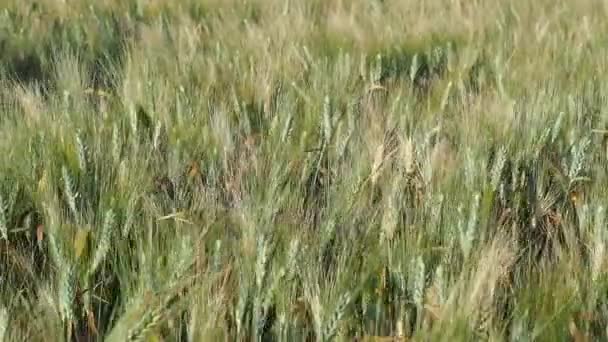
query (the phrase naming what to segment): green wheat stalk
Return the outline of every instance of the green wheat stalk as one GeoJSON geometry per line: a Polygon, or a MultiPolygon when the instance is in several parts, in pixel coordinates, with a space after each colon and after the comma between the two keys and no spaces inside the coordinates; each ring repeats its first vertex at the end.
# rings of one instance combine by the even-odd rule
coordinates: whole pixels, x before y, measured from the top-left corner
{"type": "Polygon", "coordinates": [[[335,307],[330,317],[328,317],[323,334],[323,341],[332,341],[336,335],[338,331],[340,323],[344,317],[347,311],[349,305],[351,301],[351,296],[348,291],[342,294],[335,307]]]}
{"type": "Polygon", "coordinates": [[[331,140],[333,131],[331,115],[331,104],[329,96],[325,96],[323,104],[323,110],[322,114],[323,122],[323,132],[325,140],[325,144],[329,144],[331,140]]]}
{"type": "Polygon", "coordinates": [[[413,302],[417,305],[418,308],[422,308],[424,301],[425,279],[425,265],[424,261],[421,256],[418,256],[413,262],[411,269],[412,278],[410,288],[412,295],[413,302]]]}
{"type": "Polygon", "coordinates": [[[119,134],[120,134],[117,124],[114,124],[112,128],[112,136],[111,140],[112,152],[112,157],[115,164],[116,164],[120,161],[121,151],[122,147],[121,146],[120,138],[119,134]]]}
{"type": "Polygon", "coordinates": [[[8,240],[8,229],[7,225],[6,208],[2,195],[0,193],[0,233],[1,237],[5,240],[8,240]]]}
{"type": "Polygon", "coordinates": [[[9,323],[9,315],[8,311],[5,306],[0,304],[0,342],[7,340],[7,334],[9,323]]]}
{"type": "Polygon", "coordinates": [[[123,237],[127,237],[133,225],[133,223],[135,216],[135,212],[138,201],[138,197],[135,195],[131,195],[131,196],[128,203],[126,212],[125,216],[125,220],[122,229],[122,235],[123,237]]]}
{"type": "Polygon", "coordinates": [[[81,172],[86,173],[87,171],[87,157],[88,153],[87,148],[83,141],[82,140],[81,136],[80,131],[77,131],[75,139],[76,141],[77,154],[79,166],[81,172]]]}
{"type": "Polygon", "coordinates": [[[73,306],[74,301],[76,293],[76,268],[70,265],[61,270],[60,277],[59,278],[60,282],[59,287],[59,307],[62,319],[64,323],[69,324],[74,321],[75,316],[73,306]]]}
{"type": "Polygon", "coordinates": [[[115,221],[115,216],[112,208],[106,212],[99,240],[94,256],[90,271],[91,274],[94,273],[105,258],[110,248],[112,234],[115,221]]]}
{"type": "Polygon", "coordinates": [[[78,211],[76,205],[76,200],[79,194],[74,192],[74,188],[71,177],[66,167],[64,165],[62,168],[62,174],[64,182],[64,187],[65,197],[69,208],[75,220],[79,219],[78,211]]]}
{"type": "Polygon", "coordinates": [[[497,155],[491,170],[491,185],[493,190],[496,191],[499,189],[499,185],[501,181],[501,177],[506,160],[506,150],[503,145],[498,151],[497,155]]]}
{"type": "Polygon", "coordinates": [[[213,270],[218,273],[221,269],[222,259],[222,240],[218,238],[215,242],[214,247],[214,251],[212,260],[213,270]]]}

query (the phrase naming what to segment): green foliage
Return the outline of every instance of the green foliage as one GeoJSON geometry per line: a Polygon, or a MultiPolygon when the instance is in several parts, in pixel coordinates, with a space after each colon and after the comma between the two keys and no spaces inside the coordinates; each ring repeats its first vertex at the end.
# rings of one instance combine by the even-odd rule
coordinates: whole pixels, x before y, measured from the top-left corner
{"type": "Polygon", "coordinates": [[[218,1],[29,1],[8,0],[0,12],[0,196],[0,340],[190,340],[319,341],[388,338],[431,340],[604,340],[608,323],[605,198],[608,194],[606,92],[607,46],[598,33],[608,29],[602,10],[593,1],[448,3],[440,1],[218,1]]]}

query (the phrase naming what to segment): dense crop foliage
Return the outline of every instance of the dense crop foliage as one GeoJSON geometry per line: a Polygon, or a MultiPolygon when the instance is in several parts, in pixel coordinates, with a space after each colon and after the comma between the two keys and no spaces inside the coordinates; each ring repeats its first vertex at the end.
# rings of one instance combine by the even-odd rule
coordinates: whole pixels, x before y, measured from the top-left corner
{"type": "Polygon", "coordinates": [[[5,0],[0,6],[0,341],[243,341],[416,340],[579,341],[608,339],[607,201],[608,197],[608,47],[606,41],[608,6],[600,1],[328,0],[185,0],[181,1],[145,0],[5,0]]]}

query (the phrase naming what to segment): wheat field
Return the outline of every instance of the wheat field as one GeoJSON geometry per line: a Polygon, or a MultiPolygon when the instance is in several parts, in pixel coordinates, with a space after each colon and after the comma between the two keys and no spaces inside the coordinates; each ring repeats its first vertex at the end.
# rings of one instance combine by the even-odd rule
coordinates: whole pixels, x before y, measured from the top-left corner
{"type": "Polygon", "coordinates": [[[393,0],[5,0],[0,3],[0,341],[608,341],[608,219],[608,39],[608,1],[393,0]]]}

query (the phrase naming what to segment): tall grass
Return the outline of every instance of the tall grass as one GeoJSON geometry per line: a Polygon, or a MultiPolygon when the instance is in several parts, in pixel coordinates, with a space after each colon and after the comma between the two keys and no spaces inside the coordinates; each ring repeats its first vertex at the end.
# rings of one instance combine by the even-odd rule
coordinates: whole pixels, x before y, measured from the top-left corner
{"type": "Polygon", "coordinates": [[[605,199],[608,194],[606,91],[608,64],[604,39],[606,6],[596,1],[346,1],[112,1],[40,1],[6,1],[0,9],[0,258],[0,340],[110,340],[240,340],[370,340],[388,338],[407,340],[606,340],[608,318],[605,199]]]}

